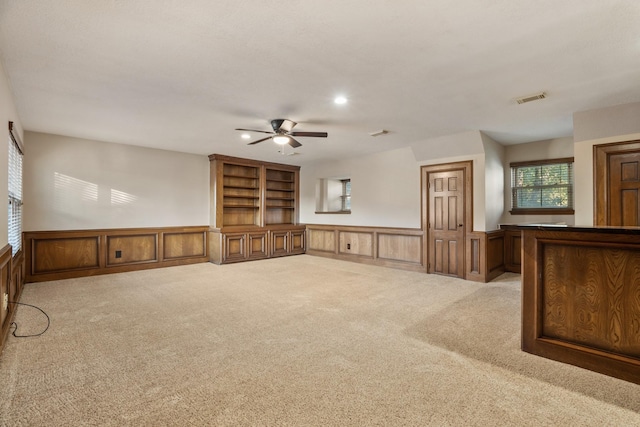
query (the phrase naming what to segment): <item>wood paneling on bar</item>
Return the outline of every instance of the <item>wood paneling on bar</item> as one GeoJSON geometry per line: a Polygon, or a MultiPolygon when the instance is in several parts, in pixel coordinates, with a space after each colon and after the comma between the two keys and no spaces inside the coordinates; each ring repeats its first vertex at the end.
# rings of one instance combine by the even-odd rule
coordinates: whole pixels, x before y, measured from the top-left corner
{"type": "Polygon", "coordinates": [[[505,228],[505,238],[504,255],[505,271],[519,273],[521,273],[521,229],[513,229],[505,228]]]}
{"type": "Polygon", "coordinates": [[[602,373],[640,384],[640,267],[640,233],[638,229],[587,229],[568,228],[559,230],[533,229],[522,231],[523,253],[523,286],[522,349],[528,352],[602,373]]]}
{"type": "Polygon", "coordinates": [[[25,278],[27,282],[43,281],[163,267],[208,261],[208,226],[197,226],[193,227],[178,227],[123,229],[79,230],[24,232],[25,249],[25,278]]]}
{"type": "Polygon", "coordinates": [[[467,280],[482,282],[489,282],[504,273],[504,230],[493,230],[495,231],[483,232],[475,231],[467,234],[466,275],[467,280]]]}
{"type": "Polygon", "coordinates": [[[346,226],[338,225],[307,225],[307,239],[308,243],[307,254],[408,270],[426,272],[424,247],[423,249],[424,233],[421,229],[346,226]]]}

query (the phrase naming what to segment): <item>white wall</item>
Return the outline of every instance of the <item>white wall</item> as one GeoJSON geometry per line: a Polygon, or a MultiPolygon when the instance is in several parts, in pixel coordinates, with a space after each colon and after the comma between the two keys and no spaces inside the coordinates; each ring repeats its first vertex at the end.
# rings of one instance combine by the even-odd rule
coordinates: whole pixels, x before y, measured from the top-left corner
{"type": "MultiPolygon", "coordinates": [[[[0,200],[8,201],[8,152],[10,139],[8,127],[8,121],[14,122],[15,127],[23,142],[24,141],[21,124],[19,120],[7,77],[1,64],[0,65],[0,126],[2,126],[2,141],[0,145],[0,200]]],[[[0,248],[4,247],[8,242],[8,212],[6,208],[0,210],[0,224],[5,224],[0,226],[0,248]]]]}
{"type": "Polygon", "coordinates": [[[574,138],[575,178],[576,182],[575,193],[575,226],[592,226],[594,221],[594,193],[593,158],[593,145],[635,140],[640,140],[640,103],[634,103],[605,108],[574,113],[574,138]]]}
{"type": "MultiPolygon", "coordinates": [[[[506,146],[504,152],[504,189],[504,211],[500,223],[508,224],[511,223],[565,223],[570,225],[574,224],[574,215],[511,215],[509,211],[511,204],[511,195],[509,190],[511,185],[510,169],[509,164],[512,162],[531,161],[538,160],[570,157],[574,157],[574,146],[572,137],[560,138],[506,146]]],[[[575,175],[574,178],[575,183],[574,188],[579,186],[577,175],[575,175]]],[[[576,159],[574,159],[574,175],[578,165],[576,159]]]]}
{"type": "Polygon", "coordinates": [[[415,159],[411,148],[404,148],[361,157],[329,162],[314,163],[308,164],[301,168],[300,177],[300,222],[310,224],[326,224],[395,227],[420,228],[420,168],[415,159]],[[351,214],[316,214],[316,183],[319,178],[347,178],[351,178],[351,214]]]}
{"type": "Polygon", "coordinates": [[[24,160],[24,231],[178,226],[205,225],[209,224],[209,162],[207,156],[202,156],[32,132],[25,132],[25,144],[27,148],[24,160]]]}
{"type": "MultiPolygon", "coordinates": [[[[505,188],[510,188],[504,186],[504,176],[505,148],[501,145],[486,135],[481,134],[485,155],[484,157],[485,187],[485,206],[484,231],[496,230],[499,226],[500,221],[505,209],[504,200],[505,188]]],[[[475,230],[480,230],[477,226],[475,230]]]]}
{"type": "MultiPolygon", "coordinates": [[[[426,140],[406,148],[388,151],[362,157],[329,162],[306,164],[301,170],[300,222],[310,224],[325,224],[417,228],[421,228],[421,181],[420,166],[461,161],[472,161],[474,180],[473,198],[474,230],[485,231],[487,224],[485,217],[485,158],[482,135],[478,130],[426,140]],[[352,189],[351,206],[352,214],[315,214],[316,202],[317,180],[321,178],[345,178],[350,176],[352,189]]],[[[497,219],[503,212],[494,205],[490,218],[491,230],[497,226],[497,219]]],[[[501,146],[495,142],[489,143],[496,159],[501,157],[501,146]]],[[[497,171],[492,172],[492,182],[497,172],[502,181],[502,164],[497,171]]]]}
{"type": "Polygon", "coordinates": [[[420,166],[466,161],[472,161],[473,175],[473,231],[486,231],[485,204],[485,157],[482,134],[479,130],[466,132],[434,138],[417,144],[412,145],[412,149],[420,166]]]}

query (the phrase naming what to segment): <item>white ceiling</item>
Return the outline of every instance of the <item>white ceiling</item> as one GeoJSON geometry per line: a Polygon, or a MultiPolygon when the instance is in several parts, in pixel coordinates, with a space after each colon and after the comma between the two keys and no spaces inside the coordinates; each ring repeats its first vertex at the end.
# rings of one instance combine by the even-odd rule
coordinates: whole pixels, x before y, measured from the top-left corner
{"type": "Polygon", "coordinates": [[[572,112],[640,101],[640,0],[359,0],[179,0],[0,0],[0,59],[7,74],[23,127],[27,130],[201,154],[216,153],[297,164],[404,147],[434,137],[479,129],[505,145],[572,135],[572,112]],[[281,157],[271,140],[249,147],[234,127],[269,130],[269,119],[286,118],[299,122],[296,131],[328,131],[329,138],[300,138],[299,156],[281,157]],[[513,99],[545,90],[549,98],[519,106],[513,99]],[[333,98],[340,93],[348,97],[348,105],[334,105],[333,98]],[[390,134],[373,138],[369,133],[384,129],[390,134]]]}

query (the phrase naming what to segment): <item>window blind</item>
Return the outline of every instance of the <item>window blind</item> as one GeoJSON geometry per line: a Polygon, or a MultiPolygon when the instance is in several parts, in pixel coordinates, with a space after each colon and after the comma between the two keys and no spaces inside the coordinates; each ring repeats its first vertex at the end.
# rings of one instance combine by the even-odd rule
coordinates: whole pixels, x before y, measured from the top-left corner
{"type": "Polygon", "coordinates": [[[8,157],[8,242],[12,248],[12,256],[22,249],[22,207],[23,203],[22,188],[23,155],[16,137],[11,131],[10,133],[8,157]]]}

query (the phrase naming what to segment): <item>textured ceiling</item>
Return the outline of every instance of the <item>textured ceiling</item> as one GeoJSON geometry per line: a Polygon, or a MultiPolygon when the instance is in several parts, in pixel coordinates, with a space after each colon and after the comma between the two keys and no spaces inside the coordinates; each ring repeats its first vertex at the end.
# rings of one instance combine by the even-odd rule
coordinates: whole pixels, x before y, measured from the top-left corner
{"type": "Polygon", "coordinates": [[[226,0],[0,0],[0,58],[7,74],[23,127],[28,130],[201,154],[217,153],[298,164],[408,146],[433,137],[480,129],[504,145],[572,135],[572,112],[640,101],[640,1],[636,0],[402,0],[337,1],[333,0],[226,0]],[[300,156],[281,157],[271,141],[248,147],[234,127],[267,129],[272,118],[286,118],[299,122],[296,131],[328,131],[328,139],[301,138],[300,156]],[[518,106],[514,98],[545,90],[549,98],[518,106]],[[339,107],[332,102],[335,95],[346,94],[350,103],[339,107]],[[391,133],[373,138],[369,133],[385,128],[391,133]]]}

